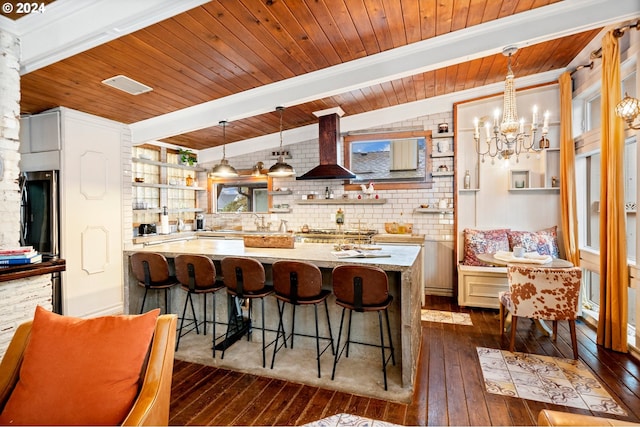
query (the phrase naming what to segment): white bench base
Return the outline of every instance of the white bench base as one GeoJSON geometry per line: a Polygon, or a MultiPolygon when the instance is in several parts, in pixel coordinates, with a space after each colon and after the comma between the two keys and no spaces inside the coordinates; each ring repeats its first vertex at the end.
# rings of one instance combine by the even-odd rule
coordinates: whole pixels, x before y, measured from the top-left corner
{"type": "Polygon", "coordinates": [[[490,267],[476,266],[458,265],[458,305],[499,309],[498,294],[499,292],[508,290],[506,267],[490,267]]]}

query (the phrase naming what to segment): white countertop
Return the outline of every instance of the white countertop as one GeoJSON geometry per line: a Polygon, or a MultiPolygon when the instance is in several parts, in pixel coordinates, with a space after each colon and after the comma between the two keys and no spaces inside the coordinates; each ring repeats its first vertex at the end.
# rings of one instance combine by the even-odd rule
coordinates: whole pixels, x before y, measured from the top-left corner
{"type": "MultiPolygon", "coordinates": [[[[265,263],[271,263],[281,259],[307,261],[311,262],[321,267],[333,267],[337,265],[348,263],[355,263],[373,265],[377,266],[387,271],[402,271],[412,266],[420,252],[420,247],[416,245],[386,245],[380,252],[391,256],[370,258],[345,258],[339,259],[330,253],[334,248],[334,244],[310,243],[295,242],[295,249],[269,248],[245,248],[242,240],[195,239],[157,244],[124,252],[128,254],[139,251],[162,253],[169,257],[173,257],[179,254],[202,254],[215,259],[221,259],[225,256],[243,256],[255,258],[265,263]]],[[[371,251],[374,255],[376,251],[371,251]]]]}

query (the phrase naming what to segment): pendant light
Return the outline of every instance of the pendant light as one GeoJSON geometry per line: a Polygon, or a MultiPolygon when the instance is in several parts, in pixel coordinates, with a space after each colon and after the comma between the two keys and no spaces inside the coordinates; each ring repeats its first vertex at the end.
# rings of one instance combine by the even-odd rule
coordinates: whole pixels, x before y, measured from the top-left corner
{"type": "Polygon", "coordinates": [[[233,177],[238,176],[236,169],[231,166],[226,158],[226,152],[225,148],[226,144],[226,129],[227,121],[220,121],[219,125],[223,127],[223,155],[222,159],[219,164],[212,169],[210,174],[215,177],[225,178],[226,177],[233,177]]]}
{"type": "Polygon", "coordinates": [[[280,142],[279,155],[277,161],[274,165],[270,167],[268,175],[274,177],[287,177],[295,175],[295,169],[290,165],[284,162],[283,149],[283,113],[284,107],[280,106],[275,109],[280,112],[280,142]]]}

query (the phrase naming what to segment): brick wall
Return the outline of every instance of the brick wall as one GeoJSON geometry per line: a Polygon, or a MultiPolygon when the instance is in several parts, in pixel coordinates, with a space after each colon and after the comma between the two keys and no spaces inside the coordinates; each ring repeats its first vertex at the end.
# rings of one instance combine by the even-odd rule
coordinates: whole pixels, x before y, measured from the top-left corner
{"type": "MultiPolygon", "coordinates": [[[[20,156],[19,151],[20,78],[19,71],[20,44],[17,38],[0,30],[0,160],[5,168],[0,177],[0,247],[11,247],[19,245],[20,225],[20,198],[18,181],[20,156]]],[[[32,319],[36,304],[52,310],[51,275],[45,275],[30,278],[0,283],[0,356],[3,355],[16,327],[25,321],[32,319]]]]}

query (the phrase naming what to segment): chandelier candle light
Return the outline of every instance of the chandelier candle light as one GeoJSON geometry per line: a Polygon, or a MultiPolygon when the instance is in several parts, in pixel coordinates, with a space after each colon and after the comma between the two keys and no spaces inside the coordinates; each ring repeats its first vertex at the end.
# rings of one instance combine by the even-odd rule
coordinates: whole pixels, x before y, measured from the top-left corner
{"type": "Polygon", "coordinates": [[[517,51],[517,47],[511,46],[503,49],[503,55],[508,57],[508,68],[505,80],[505,86],[503,106],[504,112],[500,123],[500,109],[495,109],[492,125],[488,119],[484,123],[486,138],[486,148],[481,150],[480,120],[474,117],[474,136],[476,152],[485,162],[485,155],[490,155],[493,164],[496,157],[507,160],[515,154],[517,163],[520,155],[523,151],[527,153],[536,152],[549,148],[549,141],[546,137],[549,125],[549,111],[545,111],[542,129],[542,136],[536,148],[536,133],[538,129],[538,111],[537,106],[533,106],[532,120],[529,133],[525,133],[525,123],[524,118],[518,119],[516,100],[516,92],[514,82],[514,76],[511,66],[511,56],[517,51]]]}

